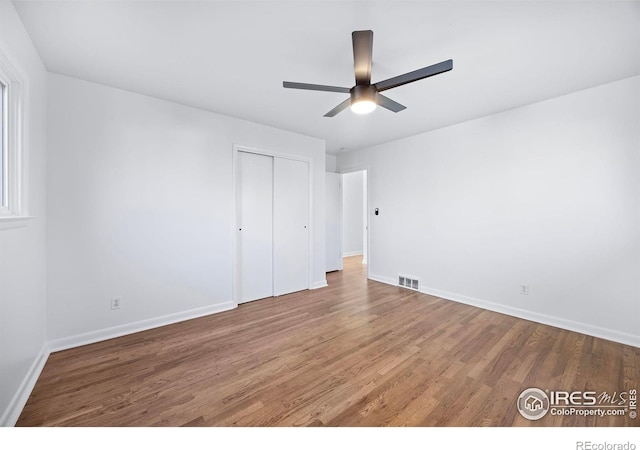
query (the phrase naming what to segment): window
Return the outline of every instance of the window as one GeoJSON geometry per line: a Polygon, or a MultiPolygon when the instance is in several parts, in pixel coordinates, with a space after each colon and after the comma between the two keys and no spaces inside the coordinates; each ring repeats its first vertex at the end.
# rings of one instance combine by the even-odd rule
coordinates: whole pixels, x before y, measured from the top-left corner
{"type": "Polygon", "coordinates": [[[6,114],[6,85],[0,81],[0,207],[4,208],[8,206],[7,191],[7,160],[7,146],[6,139],[7,131],[6,133],[7,125],[5,120],[6,114]]]}
{"type": "Polygon", "coordinates": [[[0,50],[0,219],[13,219],[26,216],[26,209],[24,201],[22,166],[23,156],[23,128],[24,124],[22,115],[24,100],[24,86],[22,74],[0,50]]]}

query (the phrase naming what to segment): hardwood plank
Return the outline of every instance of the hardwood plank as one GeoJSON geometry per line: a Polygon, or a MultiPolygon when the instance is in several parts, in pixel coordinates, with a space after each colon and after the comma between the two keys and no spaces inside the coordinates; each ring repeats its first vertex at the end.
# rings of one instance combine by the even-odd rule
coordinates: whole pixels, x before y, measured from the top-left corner
{"type": "Polygon", "coordinates": [[[640,420],[623,417],[548,416],[534,423],[521,417],[516,408],[517,397],[526,387],[616,392],[637,388],[640,377],[640,349],[475,308],[366,279],[363,265],[355,257],[345,259],[345,271],[328,274],[329,287],[243,304],[238,309],[52,354],[41,375],[17,424],[22,426],[639,426],[640,420]]]}

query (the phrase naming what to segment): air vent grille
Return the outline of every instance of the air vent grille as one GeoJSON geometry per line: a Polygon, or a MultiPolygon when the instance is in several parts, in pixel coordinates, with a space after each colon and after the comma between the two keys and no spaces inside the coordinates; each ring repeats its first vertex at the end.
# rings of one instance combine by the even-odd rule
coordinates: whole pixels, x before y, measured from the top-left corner
{"type": "Polygon", "coordinates": [[[400,275],[398,279],[398,284],[399,286],[414,290],[419,290],[419,280],[417,279],[413,279],[406,276],[405,276],[400,275]]]}

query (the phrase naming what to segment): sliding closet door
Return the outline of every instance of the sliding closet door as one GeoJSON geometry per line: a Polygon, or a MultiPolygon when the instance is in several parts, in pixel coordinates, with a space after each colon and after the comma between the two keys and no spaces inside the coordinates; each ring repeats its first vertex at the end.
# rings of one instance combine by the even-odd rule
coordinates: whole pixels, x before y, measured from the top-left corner
{"type": "Polygon", "coordinates": [[[273,217],[274,223],[273,244],[274,276],[273,281],[274,295],[281,295],[309,288],[309,166],[307,162],[293,160],[275,157],[274,162],[273,217]]]}
{"type": "Polygon", "coordinates": [[[238,291],[235,299],[240,303],[273,296],[273,157],[243,152],[238,152],[237,209],[237,268],[238,278],[236,285],[238,291]]]}

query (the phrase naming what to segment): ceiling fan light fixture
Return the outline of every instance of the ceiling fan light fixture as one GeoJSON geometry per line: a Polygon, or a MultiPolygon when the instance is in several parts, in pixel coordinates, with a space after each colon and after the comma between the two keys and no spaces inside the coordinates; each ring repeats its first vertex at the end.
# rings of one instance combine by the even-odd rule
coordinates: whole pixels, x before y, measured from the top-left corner
{"type": "Polygon", "coordinates": [[[373,100],[365,99],[361,99],[351,104],[351,109],[353,113],[360,114],[368,114],[376,109],[376,104],[373,100]]]}
{"type": "Polygon", "coordinates": [[[367,114],[375,110],[377,104],[376,99],[377,93],[375,87],[370,85],[356,85],[350,90],[351,102],[351,110],[357,114],[367,114]]]}

